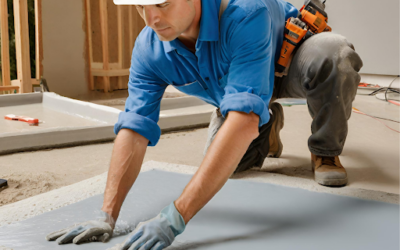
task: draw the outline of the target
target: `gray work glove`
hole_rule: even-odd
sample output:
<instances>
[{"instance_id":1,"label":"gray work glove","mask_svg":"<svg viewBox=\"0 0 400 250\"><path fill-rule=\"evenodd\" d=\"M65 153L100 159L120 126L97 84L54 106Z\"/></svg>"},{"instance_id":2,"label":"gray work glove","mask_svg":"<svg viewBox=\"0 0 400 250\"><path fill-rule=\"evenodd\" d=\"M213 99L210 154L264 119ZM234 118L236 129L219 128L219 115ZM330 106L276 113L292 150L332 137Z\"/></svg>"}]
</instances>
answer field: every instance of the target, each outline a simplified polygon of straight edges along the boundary
<instances>
[{"instance_id":1,"label":"gray work glove","mask_svg":"<svg viewBox=\"0 0 400 250\"><path fill-rule=\"evenodd\" d=\"M161 250L171 245L177 235L181 234L185 229L186 226L183 218L176 208L173 202L171 204L162 210L161 213L154 218L145 222L140 223L136 228L127 238L123 243L120 250Z\"/></svg>"},{"instance_id":2,"label":"gray work glove","mask_svg":"<svg viewBox=\"0 0 400 250\"><path fill-rule=\"evenodd\" d=\"M77 244L85 242L91 242L95 241L102 242L106 242L112 237L115 224L114 220L109 214L102 211L101 218L100 216L97 220L93 220L81 223L68 228L64 229L48 234L45 238L49 241L56 241L59 245L63 244L72 243Z\"/></svg>"}]
</instances>

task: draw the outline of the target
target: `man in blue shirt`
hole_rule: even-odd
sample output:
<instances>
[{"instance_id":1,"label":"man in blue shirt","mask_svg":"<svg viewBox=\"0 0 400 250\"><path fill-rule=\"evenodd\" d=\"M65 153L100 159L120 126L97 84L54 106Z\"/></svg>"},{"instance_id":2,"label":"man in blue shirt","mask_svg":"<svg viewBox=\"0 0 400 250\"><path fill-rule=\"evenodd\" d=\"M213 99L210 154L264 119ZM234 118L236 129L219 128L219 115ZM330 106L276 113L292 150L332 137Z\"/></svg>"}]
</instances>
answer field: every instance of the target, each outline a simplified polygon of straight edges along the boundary
<instances>
[{"instance_id":1,"label":"man in blue shirt","mask_svg":"<svg viewBox=\"0 0 400 250\"><path fill-rule=\"evenodd\" d=\"M283 127L283 111L281 106L273 101L283 97L306 98L313 121L311 125L312 135L308 141L316 181L322 185L338 186L347 184L347 175L338 158L342 151L347 133L347 125L360 77L357 73L362 66L362 61L344 37L328 33L319 34L310 38L298 48L286 76L275 78L275 64L279 57L283 41L285 21L290 17L296 17L299 11L283 0L234 0L228 1L222 0L117 0L126 3L135 4L140 15L147 24L137 39L133 50L129 81L129 97L126 102L126 108L115 127L116 138L103 203L104 219L82 223L79 227L50 234L47 238L62 244L71 242L78 243L89 240L105 241L110 237L125 197L138 176L147 146L156 146L161 132L157 124L160 111L160 102L167 86L172 85L186 94L195 96L219 108L213 114L209 130L209 137L203 162L179 198L168 206L156 217L149 221L139 224L124 242L122 249L162 249L170 245L178 234L182 233L190 219L221 189L232 173L245 170L254 166L261 166L267 154L278 158L283 150L278 131Z\"/></svg>"}]
</instances>

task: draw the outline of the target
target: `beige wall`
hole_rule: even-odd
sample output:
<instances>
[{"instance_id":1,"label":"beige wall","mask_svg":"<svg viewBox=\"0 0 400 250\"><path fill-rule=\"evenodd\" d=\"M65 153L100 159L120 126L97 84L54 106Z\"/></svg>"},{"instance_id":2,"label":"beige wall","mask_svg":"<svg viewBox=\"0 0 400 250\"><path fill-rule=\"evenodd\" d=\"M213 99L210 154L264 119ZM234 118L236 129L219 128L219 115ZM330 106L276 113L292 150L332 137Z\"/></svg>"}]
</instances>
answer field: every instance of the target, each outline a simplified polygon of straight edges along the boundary
<instances>
[{"instance_id":1,"label":"beige wall","mask_svg":"<svg viewBox=\"0 0 400 250\"><path fill-rule=\"evenodd\" d=\"M67 97L75 97L79 95L85 95L88 91L87 77L86 75L87 67L86 63L87 57L85 50L86 44L86 37L84 28L85 21L84 0L42 0L42 17L43 39L43 74L48 84L51 91Z\"/></svg>"},{"instance_id":2,"label":"beige wall","mask_svg":"<svg viewBox=\"0 0 400 250\"><path fill-rule=\"evenodd\" d=\"M374 0L328 0L326 4L329 17L329 23L335 32L346 36L354 45L365 63L360 73L390 75L400 75L399 54L399 0L384 0L379 4ZM86 64L87 60L86 48L85 15L84 0L42 0L43 36L43 62L44 76L47 80L51 91L69 97L76 97L89 93L87 73L88 69ZM101 46L93 46L94 58L101 56ZM303 5L304 0L287 0L299 8ZM125 48L125 54L127 63L130 58L130 48ZM110 55L113 55L114 42L110 39ZM98 40L95 35L99 33L93 24L94 39ZM111 14L109 18L110 24L116 22ZM112 0L109 9L113 11Z\"/></svg>"},{"instance_id":3,"label":"beige wall","mask_svg":"<svg viewBox=\"0 0 400 250\"><path fill-rule=\"evenodd\" d=\"M86 39L86 23L85 0L42 0L43 53L43 74L49 85L50 91L69 97L82 97L89 93L89 76L88 59ZM122 51L121 68L129 68L130 64L130 59L135 39L145 25L143 21L139 16L134 6L123 6L121 15L122 19ZM112 0L107 0L108 8L108 39L109 63L118 63L118 30L117 7ZM90 0L90 7L93 61L99 63L103 61L99 9L99 0ZM94 77L94 90L103 90L103 77ZM110 77L111 90L120 89L117 77ZM128 76L121 77L122 83L122 89L127 89ZM129 7L131 10L131 15L129 15Z\"/></svg>"},{"instance_id":4,"label":"beige wall","mask_svg":"<svg viewBox=\"0 0 400 250\"><path fill-rule=\"evenodd\" d=\"M326 9L329 19L329 24L334 32L345 36L348 40L354 44L356 50L363 60L364 66L360 73L390 75L399 75L400 71L399 56L400 52L399 47L400 42L399 39L399 0L326 0ZM294 5L298 10L304 4L304 0L286 0Z\"/></svg>"}]
</instances>

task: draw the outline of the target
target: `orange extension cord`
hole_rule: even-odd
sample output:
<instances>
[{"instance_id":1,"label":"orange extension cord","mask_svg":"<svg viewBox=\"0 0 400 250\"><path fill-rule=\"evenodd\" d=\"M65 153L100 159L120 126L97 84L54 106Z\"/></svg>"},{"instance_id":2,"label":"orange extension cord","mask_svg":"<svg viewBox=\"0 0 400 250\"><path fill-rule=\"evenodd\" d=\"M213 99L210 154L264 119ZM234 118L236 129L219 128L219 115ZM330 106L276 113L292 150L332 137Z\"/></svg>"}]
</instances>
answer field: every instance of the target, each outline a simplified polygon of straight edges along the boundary
<instances>
[{"instance_id":1,"label":"orange extension cord","mask_svg":"<svg viewBox=\"0 0 400 250\"><path fill-rule=\"evenodd\" d=\"M378 121L384 125L388 128L395 132L400 133L400 131L394 129L390 127L377 118L367 114L361 111L356 108L353 107L352 110L353 108L353 112L364 115L368 116Z\"/></svg>"}]
</instances>

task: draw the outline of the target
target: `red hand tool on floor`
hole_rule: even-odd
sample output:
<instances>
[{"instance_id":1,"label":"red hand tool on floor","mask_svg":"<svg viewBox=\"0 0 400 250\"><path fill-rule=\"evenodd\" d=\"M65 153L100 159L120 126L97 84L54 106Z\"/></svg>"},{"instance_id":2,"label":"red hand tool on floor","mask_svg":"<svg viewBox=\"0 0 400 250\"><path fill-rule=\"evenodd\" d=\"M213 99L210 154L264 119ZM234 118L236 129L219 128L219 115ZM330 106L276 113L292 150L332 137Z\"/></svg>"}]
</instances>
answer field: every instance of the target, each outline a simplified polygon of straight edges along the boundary
<instances>
[{"instance_id":1,"label":"red hand tool on floor","mask_svg":"<svg viewBox=\"0 0 400 250\"><path fill-rule=\"evenodd\" d=\"M6 115L5 118L6 120L10 120L26 122L31 126L37 126L39 123L39 119L23 116L19 116L11 114L10 115Z\"/></svg>"}]
</instances>

